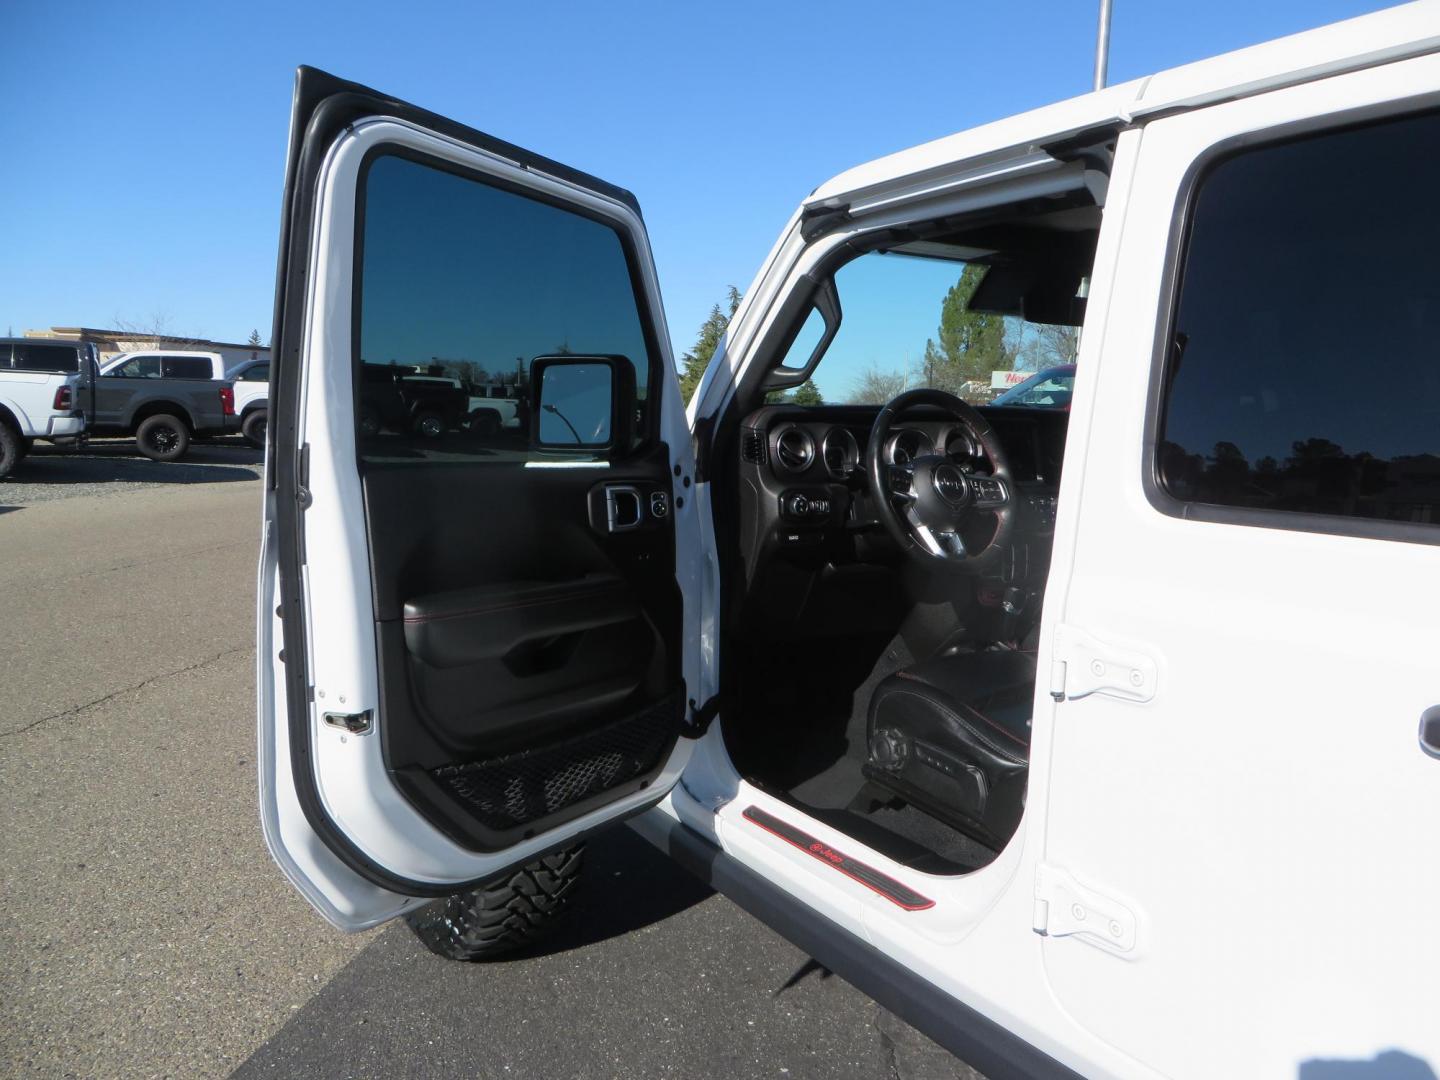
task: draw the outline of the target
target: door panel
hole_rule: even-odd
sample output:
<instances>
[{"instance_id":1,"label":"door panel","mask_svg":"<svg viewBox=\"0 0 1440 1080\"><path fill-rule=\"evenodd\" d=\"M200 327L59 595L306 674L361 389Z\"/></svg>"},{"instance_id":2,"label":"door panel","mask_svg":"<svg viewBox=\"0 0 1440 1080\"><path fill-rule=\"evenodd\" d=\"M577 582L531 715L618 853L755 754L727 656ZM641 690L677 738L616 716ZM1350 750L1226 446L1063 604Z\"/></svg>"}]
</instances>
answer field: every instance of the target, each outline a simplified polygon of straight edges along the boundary
<instances>
[{"instance_id":1,"label":"door panel","mask_svg":"<svg viewBox=\"0 0 1440 1080\"><path fill-rule=\"evenodd\" d=\"M1375 69L1156 121L1122 139L1116 165L1135 166L1124 236L1171 237L1170 245L1140 241L1123 250L1109 286L1104 336L1080 357L1094 368L1073 413L1068 483L1084 500L1061 506L1062 534L1054 564L1070 569L1060 595L1046 598L1047 632L1063 651L1063 623L1105 647L1055 658L1121 681L1053 706L1053 725L1038 718L1032 784L1045 786L1045 863L1076 890L1036 890L1049 909L1043 964L1056 998L1081 1026L1165 1076L1319 1076L1327 1064L1380 1073L1379 1052L1440 1061L1431 987L1440 956L1434 937L1417 931L1417 899L1440 891L1440 860L1422 825L1440 816L1440 774L1415 741L1419 715L1440 698L1440 529L1434 492L1440 448L1432 420L1438 306L1432 257L1437 235L1435 121L1373 139L1380 117L1432 107L1440 89L1440 62L1433 58ZM1160 404L1182 390L1196 409L1183 425ZM1390 382L1346 377L1348 371L1387 371ZM1224 431L1202 427L1199 417L1220 417Z\"/></svg>"},{"instance_id":2,"label":"door panel","mask_svg":"<svg viewBox=\"0 0 1440 1080\"><path fill-rule=\"evenodd\" d=\"M268 543L275 547L283 643L261 667L261 678L286 682L285 695L262 693L262 725L287 724L286 738L272 737L274 790L262 788L270 840L285 871L333 922L353 929L399 913L415 897L453 892L652 805L674 784L691 744L679 738L687 685L699 678L692 644L698 617L676 579L694 577L700 544L694 513L680 494L691 473L689 442L644 230L629 193L373 92L303 68L297 86L277 310ZM305 822L286 819L286 783ZM563 419L539 432L533 416ZM544 397L529 378L544 367ZM294 850L320 844L327 859ZM624 503L623 521L604 510Z\"/></svg>"},{"instance_id":3,"label":"door panel","mask_svg":"<svg viewBox=\"0 0 1440 1080\"><path fill-rule=\"evenodd\" d=\"M590 513L592 489L636 486L669 493L670 460L666 448L659 447L598 478L591 469L526 468L522 462L427 469L413 466L365 468L365 489L379 649L391 679L383 686L387 756L402 789L424 798L437 824L476 849L493 850L508 841L510 829L537 827L531 816L540 805L561 809L595 794L584 784L539 803L517 794L511 814L482 811L474 828L458 830L456 813L440 810L431 782L458 788L455 763L488 763L518 752L566 743L594 728L635 716L639 756L616 754L589 782L647 782L669 749L649 733L657 706L678 707L679 654L672 646L682 618L674 568L674 532L667 520L648 519L648 527L612 533ZM458 800L473 809L478 799L467 787ZM436 506L445 506L443 532L435 529Z\"/></svg>"}]
</instances>

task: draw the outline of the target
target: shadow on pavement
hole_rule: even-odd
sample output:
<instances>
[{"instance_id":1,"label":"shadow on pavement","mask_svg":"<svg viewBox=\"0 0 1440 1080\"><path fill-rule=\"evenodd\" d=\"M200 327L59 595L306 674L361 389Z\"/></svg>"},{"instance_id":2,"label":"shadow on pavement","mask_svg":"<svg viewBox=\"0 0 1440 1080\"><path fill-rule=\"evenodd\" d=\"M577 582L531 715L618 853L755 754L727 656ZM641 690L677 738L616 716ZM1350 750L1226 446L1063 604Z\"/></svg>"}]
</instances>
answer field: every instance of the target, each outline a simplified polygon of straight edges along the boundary
<instances>
[{"instance_id":1,"label":"shadow on pavement","mask_svg":"<svg viewBox=\"0 0 1440 1080\"><path fill-rule=\"evenodd\" d=\"M863 1080L896 1076L894 1041L877 1030L878 1007L839 978L825 978L821 968L739 908L721 899L629 830L621 828L594 838L589 845L584 882L568 924L544 949L505 961L465 964L435 957L402 925L392 925L374 938L240 1065L233 1078L306 1076L308 1080L401 1076L552 1080L663 1076L733 1080ZM963 1076L948 1069L923 1075Z\"/></svg>"},{"instance_id":2,"label":"shadow on pavement","mask_svg":"<svg viewBox=\"0 0 1440 1080\"><path fill-rule=\"evenodd\" d=\"M3 483L19 488L29 485L93 484L119 482L186 484L254 480L257 476L256 467L263 463L263 452L238 439L194 444L185 457L175 462L154 462L140 456L131 440L94 441L81 451L38 444Z\"/></svg>"},{"instance_id":3,"label":"shadow on pavement","mask_svg":"<svg viewBox=\"0 0 1440 1080\"><path fill-rule=\"evenodd\" d=\"M581 892L573 909L551 936L534 946L486 962L488 966L523 963L593 945L634 932L664 920L709 897L713 890L669 860L662 857L645 841L626 827L597 836L587 844Z\"/></svg>"}]
</instances>

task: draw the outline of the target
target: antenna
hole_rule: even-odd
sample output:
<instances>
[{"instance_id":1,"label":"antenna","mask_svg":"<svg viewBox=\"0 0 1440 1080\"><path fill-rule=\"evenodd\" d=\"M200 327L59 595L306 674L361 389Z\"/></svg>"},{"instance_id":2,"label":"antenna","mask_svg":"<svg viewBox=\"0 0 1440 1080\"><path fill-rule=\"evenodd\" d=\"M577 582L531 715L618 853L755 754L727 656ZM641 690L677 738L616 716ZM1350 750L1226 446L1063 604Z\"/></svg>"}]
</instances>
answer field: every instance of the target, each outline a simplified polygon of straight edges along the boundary
<instances>
[{"instance_id":1,"label":"antenna","mask_svg":"<svg viewBox=\"0 0 1440 1080\"><path fill-rule=\"evenodd\" d=\"M1111 0L1100 0L1098 29L1095 58L1093 90L1098 91L1106 87L1111 18Z\"/></svg>"}]
</instances>

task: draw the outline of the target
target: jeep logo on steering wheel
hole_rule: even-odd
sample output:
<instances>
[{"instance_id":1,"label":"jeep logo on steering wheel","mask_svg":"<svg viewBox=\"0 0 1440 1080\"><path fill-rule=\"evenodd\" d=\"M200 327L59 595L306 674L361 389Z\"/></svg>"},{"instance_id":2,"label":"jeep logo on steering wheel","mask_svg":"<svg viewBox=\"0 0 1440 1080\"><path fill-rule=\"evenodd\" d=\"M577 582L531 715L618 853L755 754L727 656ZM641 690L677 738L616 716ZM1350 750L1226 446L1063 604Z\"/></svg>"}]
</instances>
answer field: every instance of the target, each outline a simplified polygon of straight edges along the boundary
<instances>
[{"instance_id":1,"label":"jeep logo on steering wheel","mask_svg":"<svg viewBox=\"0 0 1440 1080\"><path fill-rule=\"evenodd\" d=\"M943 463L935 467L932 477L935 488L946 501L958 505L967 501L970 493L968 483L964 475L958 467L949 463Z\"/></svg>"}]
</instances>

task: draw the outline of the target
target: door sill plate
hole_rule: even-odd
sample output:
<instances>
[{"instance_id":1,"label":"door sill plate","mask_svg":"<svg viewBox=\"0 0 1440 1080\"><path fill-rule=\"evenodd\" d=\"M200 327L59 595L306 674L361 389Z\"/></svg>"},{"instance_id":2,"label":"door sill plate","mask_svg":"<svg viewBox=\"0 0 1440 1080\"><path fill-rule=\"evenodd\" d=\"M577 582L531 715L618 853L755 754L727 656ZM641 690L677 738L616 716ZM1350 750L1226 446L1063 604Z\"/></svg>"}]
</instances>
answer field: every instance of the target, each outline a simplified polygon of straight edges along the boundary
<instances>
[{"instance_id":1,"label":"door sill plate","mask_svg":"<svg viewBox=\"0 0 1440 1080\"><path fill-rule=\"evenodd\" d=\"M932 908L935 902L891 877L856 859L844 854L800 829L755 806L749 806L742 813L744 819L836 870L905 910L918 911Z\"/></svg>"}]
</instances>

